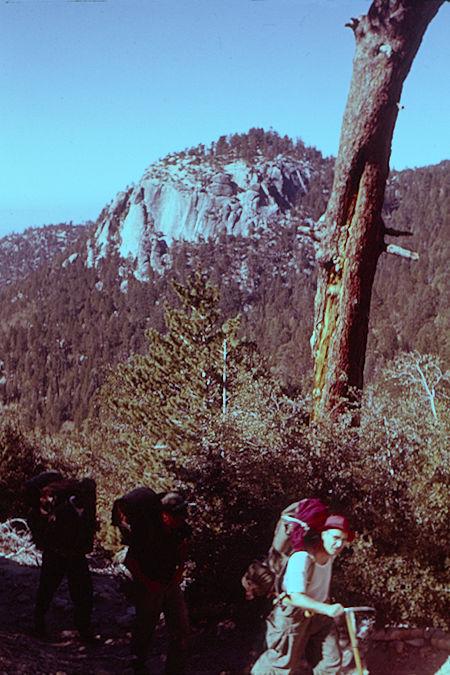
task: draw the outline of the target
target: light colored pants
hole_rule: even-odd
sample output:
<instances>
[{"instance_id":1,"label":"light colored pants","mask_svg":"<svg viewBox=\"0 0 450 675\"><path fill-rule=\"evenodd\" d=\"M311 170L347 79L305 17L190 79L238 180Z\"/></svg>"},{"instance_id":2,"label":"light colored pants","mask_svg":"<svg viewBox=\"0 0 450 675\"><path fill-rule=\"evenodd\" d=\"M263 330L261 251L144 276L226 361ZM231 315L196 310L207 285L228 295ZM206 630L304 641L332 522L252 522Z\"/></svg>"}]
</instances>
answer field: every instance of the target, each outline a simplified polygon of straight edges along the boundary
<instances>
[{"instance_id":1,"label":"light colored pants","mask_svg":"<svg viewBox=\"0 0 450 675\"><path fill-rule=\"evenodd\" d=\"M336 628L333 620L323 615L317 614L307 618L302 609L277 603L267 620L266 641L266 649L255 663L251 671L252 675L296 675L301 673L301 662L304 657L313 669L314 675L338 675L341 664L341 655L339 647Z\"/></svg>"}]
</instances>

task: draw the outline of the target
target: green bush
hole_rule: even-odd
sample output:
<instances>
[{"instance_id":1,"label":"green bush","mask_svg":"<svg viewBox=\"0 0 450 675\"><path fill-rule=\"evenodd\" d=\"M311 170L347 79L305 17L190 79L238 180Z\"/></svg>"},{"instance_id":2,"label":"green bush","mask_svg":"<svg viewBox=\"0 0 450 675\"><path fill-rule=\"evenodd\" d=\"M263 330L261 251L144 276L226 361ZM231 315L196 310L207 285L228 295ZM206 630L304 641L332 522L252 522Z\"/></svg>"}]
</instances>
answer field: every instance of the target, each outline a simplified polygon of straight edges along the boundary
<instances>
[{"instance_id":1,"label":"green bush","mask_svg":"<svg viewBox=\"0 0 450 675\"><path fill-rule=\"evenodd\" d=\"M24 481L45 468L40 449L23 434L16 420L11 416L5 415L0 425L0 522L8 518L23 515L23 501L21 489Z\"/></svg>"}]
</instances>

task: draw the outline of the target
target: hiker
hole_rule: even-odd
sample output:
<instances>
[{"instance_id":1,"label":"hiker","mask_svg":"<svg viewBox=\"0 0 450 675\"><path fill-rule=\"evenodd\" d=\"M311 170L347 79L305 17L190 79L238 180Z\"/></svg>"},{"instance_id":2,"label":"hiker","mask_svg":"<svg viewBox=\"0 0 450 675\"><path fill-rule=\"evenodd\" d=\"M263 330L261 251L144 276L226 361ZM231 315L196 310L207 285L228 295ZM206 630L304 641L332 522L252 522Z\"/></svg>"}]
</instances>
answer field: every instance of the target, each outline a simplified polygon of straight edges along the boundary
<instances>
[{"instance_id":1,"label":"hiker","mask_svg":"<svg viewBox=\"0 0 450 675\"><path fill-rule=\"evenodd\" d=\"M301 671L302 659L306 659L313 670L314 675L338 675L341 664L341 656L334 619L344 614L344 608L340 603L329 604L329 592L333 560L348 542L354 541L354 534L344 516L330 513L327 507L317 499L307 499L299 503L296 515L297 522L293 525L290 537L293 552L288 559L281 583L282 590L267 620L266 639L266 649L253 666L251 675L298 675Z\"/></svg>"},{"instance_id":2,"label":"hiker","mask_svg":"<svg viewBox=\"0 0 450 675\"><path fill-rule=\"evenodd\" d=\"M182 675L185 671L188 646L189 625L187 609L180 583L182 579L186 557L186 542L191 530L185 521L188 505L181 494L172 491L158 496L151 488L140 487L114 502L112 523L118 526L122 534L122 539L129 547L124 563L133 576L133 600L136 610L131 642L135 659L133 665L136 673L148 673L145 666L152 635L163 611L168 634L169 642L165 671L166 675Z\"/></svg>"},{"instance_id":3,"label":"hiker","mask_svg":"<svg viewBox=\"0 0 450 675\"><path fill-rule=\"evenodd\" d=\"M86 555L92 550L96 526L96 486L93 480L86 478L82 480L65 479L57 472L44 472L24 483L24 493L28 508L27 519L35 544L42 552L42 562L34 612L34 628L37 636L43 638L46 634L45 617L57 589L66 575L74 610L74 623L83 641L91 641L92 637L90 628L93 603L93 588Z\"/></svg>"}]
</instances>

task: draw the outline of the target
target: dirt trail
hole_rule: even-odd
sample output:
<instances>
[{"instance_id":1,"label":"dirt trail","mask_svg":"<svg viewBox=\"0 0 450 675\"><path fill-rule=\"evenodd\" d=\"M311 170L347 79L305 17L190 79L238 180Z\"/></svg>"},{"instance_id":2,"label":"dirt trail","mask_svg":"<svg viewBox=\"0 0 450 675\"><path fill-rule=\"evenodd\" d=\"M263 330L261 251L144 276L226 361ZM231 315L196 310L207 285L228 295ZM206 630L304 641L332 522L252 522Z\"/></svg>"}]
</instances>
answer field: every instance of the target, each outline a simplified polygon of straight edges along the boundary
<instances>
[{"instance_id":1,"label":"dirt trail","mask_svg":"<svg viewBox=\"0 0 450 675\"><path fill-rule=\"evenodd\" d=\"M32 608L39 577L39 567L20 564L10 558L0 557L0 675L110 675L114 674L131 675L130 660L129 632L133 616L132 609L127 603L118 575L93 572L94 602L93 629L99 640L93 645L83 645L73 628L70 600L66 583L61 584L48 615L49 638L45 642L32 636ZM261 620L248 623L251 611L232 622L213 619L193 627L191 656L188 675L246 675L262 646L263 624ZM447 653L424 646L403 645L401 654L399 645L376 643L371 649L367 658L371 675L450 675L450 660ZM161 675L164 667L165 638L164 627L160 626L153 642L148 664L153 675Z\"/></svg>"},{"instance_id":2,"label":"dirt trail","mask_svg":"<svg viewBox=\"0 0 450 675\"><path fill-rule=\"evenodd\" d=\"M73 627L71 601L65 580L56 593L47 616L48 637L45 641L33 637L33 604L39 578L39 567L20 564L0 556L0 674L45 675L68 674L104 675L118 673L127 675L132 673L130 666L131 653L129 644L130 630L133 618L133 608L128 604L121 579L116 575L93 572L94 598L93 631L98 638L95 643L86 645L82 643ZM192 626L192 650L188 674L247 673L251 662L255 657L251 654L252 637L236 630L233 624L212 622L211 626ZM165 636L164 626L160 625L154 638L148 664L152 674L159 675L164 670Z\"/></svg>"}]
</instances>

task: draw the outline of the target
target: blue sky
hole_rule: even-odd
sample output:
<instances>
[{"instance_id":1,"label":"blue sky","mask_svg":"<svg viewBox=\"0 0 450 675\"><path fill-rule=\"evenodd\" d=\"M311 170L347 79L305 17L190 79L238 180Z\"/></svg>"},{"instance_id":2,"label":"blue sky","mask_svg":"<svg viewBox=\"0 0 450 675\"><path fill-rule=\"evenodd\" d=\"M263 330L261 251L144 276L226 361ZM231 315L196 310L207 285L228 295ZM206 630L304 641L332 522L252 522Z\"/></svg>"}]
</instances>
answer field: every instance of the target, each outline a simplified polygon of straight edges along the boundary
<instances>
[{"instance_id":1,"label":"blue sky","mask_svg":"<svg viewBox=\"0 0 450 675\"><path fill-rule=\"evenodd\" d=\"M0 0L0 75L1 109L0 144L0 236L29 227L61 222L94 220L118 191L139 180L148 164L168 153L215 140L222 134L247 131L254 126L270 128L319 148L326 156L337 154L341 121L349 87L354 49L353 33L344 25L349 18L367 12L370 0L42 0ZM448 69L450 65L450 3L446 2L430 25L405 85L394 139L391 166L398 169L436 163L449 157L450 142Z\"/></svg>"}]
</instances>

